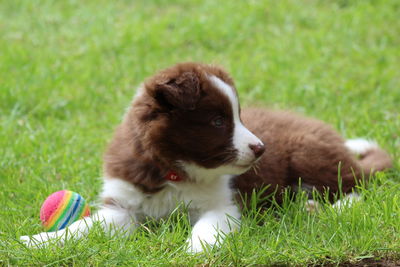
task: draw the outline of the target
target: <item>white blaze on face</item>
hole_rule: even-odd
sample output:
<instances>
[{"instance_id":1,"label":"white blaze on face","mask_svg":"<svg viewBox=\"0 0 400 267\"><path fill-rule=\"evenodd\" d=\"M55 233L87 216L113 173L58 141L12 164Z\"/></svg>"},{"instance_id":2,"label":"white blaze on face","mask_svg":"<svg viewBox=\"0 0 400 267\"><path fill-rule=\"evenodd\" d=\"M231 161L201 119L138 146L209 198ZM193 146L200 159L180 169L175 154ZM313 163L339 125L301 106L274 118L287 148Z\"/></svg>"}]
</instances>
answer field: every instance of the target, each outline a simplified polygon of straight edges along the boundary
<instances>
[{"instance_id":1,"label":"white blaze on face","mask_svg":"<svg viewBox=\"0 0 400 267\"><path fill-rule=\"evenodd\" d=\"M237 96L233 88L229 85L217 77L212 75L209 78L212 84L228 97L230 101L232 109L233 117L234 128L233 139L233 146L238 152L237 160L234 164L241 165L247 165L252 162L255 158L254 152L250 149L249 145L252 144L253 145L262 144L261 140L258 138L245 127L240 120L239 113L239 104Z\"/></svg>"}]
</instances>

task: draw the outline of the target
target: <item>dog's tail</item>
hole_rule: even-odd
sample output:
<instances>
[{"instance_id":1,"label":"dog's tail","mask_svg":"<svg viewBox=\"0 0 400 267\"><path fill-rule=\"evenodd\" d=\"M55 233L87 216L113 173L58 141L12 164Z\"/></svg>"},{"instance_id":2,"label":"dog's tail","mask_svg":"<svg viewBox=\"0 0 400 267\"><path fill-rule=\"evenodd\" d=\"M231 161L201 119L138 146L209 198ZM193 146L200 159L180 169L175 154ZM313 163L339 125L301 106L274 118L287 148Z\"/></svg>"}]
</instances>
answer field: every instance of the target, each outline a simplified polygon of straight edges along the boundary
<instances>
[{"instance_id":1,"label":"dog's tail","mask_svg":"<svg viewBox=\"0 0 400 267\"><path fill-rule=\"evenodd\" d=\"M359 164L360 164L365 175L369 175L373 174L378 171L382 171L388 169L392 167L392 159L388 153L379 147L376 142L359 138L361 139L350 139L345 142L345 146L352 152L358 156Z\"/></svg>"}]
</instances>

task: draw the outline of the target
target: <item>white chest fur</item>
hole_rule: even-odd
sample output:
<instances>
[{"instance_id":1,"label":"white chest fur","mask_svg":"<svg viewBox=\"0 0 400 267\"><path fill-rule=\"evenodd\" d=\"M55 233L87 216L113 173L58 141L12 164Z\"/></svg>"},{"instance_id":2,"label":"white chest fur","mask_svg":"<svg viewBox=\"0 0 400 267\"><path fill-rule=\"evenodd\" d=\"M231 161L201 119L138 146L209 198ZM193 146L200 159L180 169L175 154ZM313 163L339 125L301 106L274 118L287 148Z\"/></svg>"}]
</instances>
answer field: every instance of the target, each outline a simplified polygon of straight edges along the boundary
<instances>
[{"instance_id":1,"label":"white chest fur","mask_svg":"<svg viewBox=\"0 0 400 267\"><path fill-rule=\"evenodd\" d=\"M182 203L188 207L191 217L210 209L217 209L232 205L232 193L229 187L230 176L223 176L218 179L212 181L190 182L185 181L175 182L167 182L166 187L158 193L152 194L144 194L135 186L123 180L115 178L106 178L104 182L103 191L101 195L102 199L110 198L115 202L118 207L127 210L139 220L146 217L161 218L169 215L178 205Z\"/></svg>"}]
</instances>

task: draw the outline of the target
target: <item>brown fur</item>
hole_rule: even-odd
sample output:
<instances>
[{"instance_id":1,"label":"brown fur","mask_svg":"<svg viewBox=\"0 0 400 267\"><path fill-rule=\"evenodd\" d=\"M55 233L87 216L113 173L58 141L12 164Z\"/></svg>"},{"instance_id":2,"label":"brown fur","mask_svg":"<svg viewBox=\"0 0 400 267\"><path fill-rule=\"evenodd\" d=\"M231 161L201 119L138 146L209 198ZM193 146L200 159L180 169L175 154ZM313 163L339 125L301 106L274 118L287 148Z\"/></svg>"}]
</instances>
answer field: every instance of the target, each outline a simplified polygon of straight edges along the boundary
<instances>
[{"instance_id":1,"label":"brown fur","mask_svg":"<svg viewBox=\"0 0 400 267\"><path fill-rule=\"evenodd\" d=\"M376 172L377 171L382 171L386 169L392 168L392 160L389 154L385 151L379 148L373 148L363 153L365 154L360 155L359 162L361 166L366 174L372 174Z\"/></svg>"},{"instance_id":2,"label":"brown fur","mask_svg":"<svg viewBox=\"0 0 400 267\"><path fill-rule=\"evenodd\" d=\"M135 99L121 124L117 129L104 158L104 171L106 176L119 178L130 182L146 193L153 194L163 189L166 182L164 177L171 169L189 182L193 182L177 163L180 159L194 163L205 168L212 168L233 161L236 152L231 145L233 122L229 100L210 84L207 75L213 74L234 88L233 79L219 67L195 63L182 63L162 71L147 80L143 86L143 93ZM246 194L267 185L271 185L266 193L281 192L284 188L298 185L299 179L321 191L328 189L331 195L339 190L338 185L339 168L344 193L349 192L354 187L356 179L360 179L363 172L368 173L372 170L382 170L391 166L391 160L387 153L379 149L368 151L358 160L344 145L344 140L329 126L317 120L309 119L287 112L272 111L264 109L244 109L241 115L244 125L264 142L266 150L256 167L234 179L233 185L241 193ZM209 124L217 116L223 116L226 120L223 127L216 129ZM278 201L281 194L277 194Z\"/></svg>"},{"instance_id":3,"label":"brown fur","mask_svg":"<svg viewBox=\"0 0 400 267\"><path fill-rule=\"evenodd\" d=\"M166 182L164 178L168 171L173 170L182 177L189 179L176 162L182 160L195 163L206 168L211 168L233 160L236 152L231 146L232 128L233 128L232 113L229 100L211 85L206 75L211 74L216 76L233 87L233 82L229 75L221 69L213 66L193 63L183 63L162 71L150 78L144 83L143 94L135 98L121 125L117 129L114 136L104 157L104 172L107 177L117 177L128 181L139 187L146 193L155 193L161 190ZM227 118L224 127L216 129L209 123L217 116L223 116ZM209 135L212 129L213 134Z\"/></svg>"},{"instance_id":4,"label":"brown fur","mask_svg":"<svg viewBox=\"0 0 400 267\"><path fill-rule=\"evenodd\" d=\"M373 171L383 170L391 167L391 160L389 155L381 149L368 150L359 160L345 147L343 138L328 125L318 120L307 118L285 111L276 111L250 108L243 110L241 116L245 126L263 141L266 147L266 151L255 168L235 178L234 185L242 194L250 194L255 189L259 189L270 184L264 195L280 192L285 188L297 186L301 177L301 183L313 186L322 193L328 189L331 197L338 192L338 176L342 178L342 192L347 193L351 191L357 180L362 179L363 173L369 174ZM280 193L275 196L280 202Z\"/></svg>"}]
</instances>

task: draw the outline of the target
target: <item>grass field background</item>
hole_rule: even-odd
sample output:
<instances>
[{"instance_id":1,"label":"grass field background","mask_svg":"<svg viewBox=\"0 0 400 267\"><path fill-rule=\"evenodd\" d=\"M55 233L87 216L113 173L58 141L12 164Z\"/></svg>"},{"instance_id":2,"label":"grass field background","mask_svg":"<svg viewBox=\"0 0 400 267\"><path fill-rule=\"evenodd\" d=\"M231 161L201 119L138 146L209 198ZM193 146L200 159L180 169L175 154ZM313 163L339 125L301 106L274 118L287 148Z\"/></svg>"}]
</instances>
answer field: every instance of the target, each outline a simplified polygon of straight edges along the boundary
<instances>
[{"instance_id":1,"label":"grass field background","mask_svg":"<svg viewBox=\"0 0 400 267\"><path fill-rule=\"evenodd\" d=\"M197 264L226 265L274 264L289 265L356 263L366 259L395 261L400 259L400 184L399 159L400 151L400 2L396 0L358 0L206 1L163 0L145 1L40 1L2 0L0 7L0 265L80 265L84 266L123 265L193 265ZM175 63L187 60L221 64L233 75L243 106L255 104L294 110L323 120L331 124L346 137L365 137L374 139L394 157L395 169L387 174L380 173L363 193L365 199L340 213L327 206L318 214L307 214L300 200L261 215L249 210L244 217L241 231L228 237L223 248L198 255L185 254L184 242L190 230L185 213L177 213L161 223L152 222L142 227L130 238L116 236L111 238L96 228L86 240L68 243L64 247L30 250L18 242L19 235L41 233L39 214L40 204L52 192L67 188L79 192L95 207L101 184L101 157L106 145L139 83L154 72Z\"/></svg>"}]
</instances>

